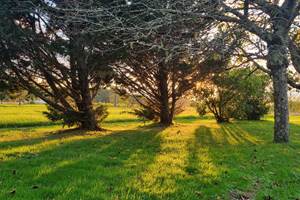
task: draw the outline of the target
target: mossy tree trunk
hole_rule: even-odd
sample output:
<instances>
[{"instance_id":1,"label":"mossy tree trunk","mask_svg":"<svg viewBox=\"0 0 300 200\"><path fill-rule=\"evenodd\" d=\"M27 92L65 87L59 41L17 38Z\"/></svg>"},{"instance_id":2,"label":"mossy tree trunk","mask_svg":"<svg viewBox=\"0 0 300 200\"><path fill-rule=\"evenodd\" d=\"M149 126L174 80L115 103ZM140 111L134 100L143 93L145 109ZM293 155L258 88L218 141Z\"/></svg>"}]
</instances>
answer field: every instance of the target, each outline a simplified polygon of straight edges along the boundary
<instances>
[{"instance_id":1,"label":"mossy tree trunk","mask_svg":"<svg viewBox=\"0 0 300 200\"><path fill-rule=\"evenodd\" d=\"M288 97L288 84L287 69L289 64L288 60L287 43L288 34L285 28L284 21L282 23L278 22L274 28L274 33L271 40L268 44L268 52L267 65L271 72L272 79L273 83L274 97L274 122L275 120L274 129L274 143L285 143L289 142L289 120Z\"/></svg>"}]
</instances>

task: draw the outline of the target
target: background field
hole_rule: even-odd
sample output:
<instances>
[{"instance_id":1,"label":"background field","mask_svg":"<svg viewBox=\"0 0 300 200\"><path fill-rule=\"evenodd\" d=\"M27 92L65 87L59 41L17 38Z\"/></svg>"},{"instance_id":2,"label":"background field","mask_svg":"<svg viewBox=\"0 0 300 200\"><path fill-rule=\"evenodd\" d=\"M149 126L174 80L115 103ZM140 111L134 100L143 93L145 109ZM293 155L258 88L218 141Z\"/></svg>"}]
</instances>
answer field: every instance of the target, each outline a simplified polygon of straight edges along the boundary
<instances>
[{"instance_id":1,"label":"background field","mask_svg":"<svg viewBox=\"0 0 300 200\"><path fill-rule=\"evenodd\" d=\"M128 108L109 108L110 114L103 125L108 131L103 132L86 132L62 128L60 124L50 122L41 114L46 108L42 105L0 105L0 199L89 199L238 199L300 199L300 117L295 116L291 117L291 143L288 145L272 144L272 116L268 116L261 122L247 121L236 121L231 123L219 125L209 116L200 119L191 107L176 118L176 124L168 129L148 123L144 123L128 113L124 113Z\"/></svg>"}]
</instances>

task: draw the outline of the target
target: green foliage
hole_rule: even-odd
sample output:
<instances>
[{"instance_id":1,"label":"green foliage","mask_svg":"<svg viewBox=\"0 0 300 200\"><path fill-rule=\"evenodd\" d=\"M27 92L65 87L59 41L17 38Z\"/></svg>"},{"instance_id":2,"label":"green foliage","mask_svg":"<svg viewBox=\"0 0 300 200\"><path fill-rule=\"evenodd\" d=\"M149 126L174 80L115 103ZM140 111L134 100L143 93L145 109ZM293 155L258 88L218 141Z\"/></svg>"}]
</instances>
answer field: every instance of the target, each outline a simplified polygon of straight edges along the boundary
<instances>
[{"instance_id":1,"label":"green foliage","mask_svg":"<svg viewBox=\"0 0 300 200\"><path fill-rule=\"evenodd\" d=\"M10 81L5 79L5 78L0 76L0 101L6 100L9 101L14 101L19 103L20 104L26 102L33 102L36 97L34 95L18 86L19 85L14 84ZM1 70L0 72L1 74Z\"/></svg>"},{"instance_id":2,"label":"green foliage","mask_svg":"<svg viewBox=\"0 0 300 200\"><path fill-rule=\"evenodd\" d=\"M48 105L47 106L47 110L49 110L42 113L50 120L54 122L61 121L62 121L64 126L68 126L68 127L80 125L79 122L79 116L77 116L77 113L74 113L71 111L62 112Z\"/></svg>"},{"instance_id":3,"label":"green foliage","mask_svg":"<svg viewBox=\"0 0 300 200\"><path fill-rule=\"evenodd\" d=\"M248 120L260 120L261 116L262 117L269 112L270 105L269 107L268 102L262 99L258 98L248 98L250 99L246 99L244 103L243 101L240 105L241 106L239 110L238 108L234 114L233 112L233 117L237 119Z\"/></svg>"},{"instance_id":4,"label":"green foliage","mask_svg":"<svg viewBox=\"0 0 300 200\"><path fill-rule=\"evenodd\" d=\"M270 94L267 88L269 85L269 78L264 74L248 69L237 69L218 74L213 76L210 81L203 82L194 92L198 101L197 108L199 114L202 115L205 109L209 109L214 115L218 122L227 122L231 118L246 120L258 120L269 112Z\"/></svg>"},{"instance_id":5,"label":"green foliage","mask_svg":"<svg viewBox=\"0 0 300 200\"><path fill-rule=\"evenodd\" d=\"M207 114L207 106L202 102L200 102L196 104L196 108L197 112L199 115L200 116L205 116L203 115Z\"/></svg>"},{"instance_id":6,"label":"green foliage","mask_svg":"<svg viewBox=\"0 0 300 200\"><path fill-rule=\"evenodd\" d=\"M131 113L135 115L139 118L143 120L144 121L148 121L146 120L153 121L157 121L158 119L157 115L153 112L153 110L146 108L140 108L138 109L134 109Z\"/></svg>"},{"instance_id":7,"label":"green foliage","mask_svg":"<svg viewBox=\"0 0 300 200\"><path fill-rule=\"evenodd\" d=\"M98 105L95 109L94 111L97 122L100 123L104 121L104 119L106 119L107 118L109 113L108 114L108 110L107 106L102 105Z\"/></svg>"},{"instance_id":8,"label":"green foliage","mask_svg":"<svg viewBox=\"0 0 300 200\"><path fill-rule=\"evenodd\" d=\"M54 122L61 121L62 121L64 126L72 127L73 126L80 126L85 118L85 116L83 116L87 113L81 112L73 112L72 110L68 110L64 112L62 112L48 105L47 106L47 111L44 111L43 114L50 120ZM103 105L100 105L91 111L94 115L98 123L101 123L108 115L107 107Z\"/></svg>"}]
</instances>

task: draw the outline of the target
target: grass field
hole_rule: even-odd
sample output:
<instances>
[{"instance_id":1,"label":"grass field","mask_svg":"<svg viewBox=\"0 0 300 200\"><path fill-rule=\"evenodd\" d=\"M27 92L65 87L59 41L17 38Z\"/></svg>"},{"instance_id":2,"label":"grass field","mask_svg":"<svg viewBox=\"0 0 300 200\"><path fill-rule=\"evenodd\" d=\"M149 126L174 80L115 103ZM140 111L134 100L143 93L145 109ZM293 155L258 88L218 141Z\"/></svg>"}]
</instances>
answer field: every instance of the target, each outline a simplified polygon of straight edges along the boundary
<instances>
[{"instance_id":1,"label":"grass field","mask_svg":"<svg viewBox=\"0 0 300 200\"><path fill-rule=\"evenodd\" d=\"M272 143L272 133L273 123L270 115L260 122L248 121L239 121L220 125L208 117L204 119L198 118L194 110L190 109L176 117L176 124L168 128L159 127L149 123L145 125L133 116L129 114L121 114L126 108L109 108L110 114L103 125L108 131L102 132L87 132L70 130L66 128L62 129L60 124L51 123L40 113L46 108L41 105L26 105L22 106L8 105L0 105L0 199L37 200L51 199L60 200L65 199L72 200L127 199L132 200L139 199L168 199L172 200L205 199L277 199L281 200L290 199L300 199L300 117L291 117L291 143L287 145Z\"/></svg>"}]
</instances>

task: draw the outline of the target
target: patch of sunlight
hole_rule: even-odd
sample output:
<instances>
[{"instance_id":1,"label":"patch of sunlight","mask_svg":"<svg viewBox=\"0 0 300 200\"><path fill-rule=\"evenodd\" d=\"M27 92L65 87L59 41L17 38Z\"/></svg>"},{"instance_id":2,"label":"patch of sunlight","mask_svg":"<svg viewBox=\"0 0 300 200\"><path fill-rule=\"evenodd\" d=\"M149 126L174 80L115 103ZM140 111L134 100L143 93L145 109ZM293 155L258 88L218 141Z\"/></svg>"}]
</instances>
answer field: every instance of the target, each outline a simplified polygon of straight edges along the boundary
<instances>
[{"instance_id":1,"label":"patch of sunlight","mask_svg":"<svg viewBox=\"0 0 300 200\"><path fill-rule=\"evenodd\" d=\"M165 195L169 193L174 193L177 189L176 180L181 179L187 176L185 169L187 164L189 153L188 145L190 141L194 139L193 131L198 127L192 126L187 127L182 125L183 126L171 127L163 131L157 136L161 138L160 145L160 150L154 159L153 163L148 166L142 173L137 176L137 178L130 183L131 187L141 192L146 193L153 195Z\"/></svg>"},{"instance_id":2,"label":"patch of sunlight","mask_svg":"<svg viewBox=\"0 0 300 200\"><path fill-rule=\"evenodd\" d=\"M199 162L200 172L201 177L203 182L210 182L210 181L215 179L220 175L221 171L221 170L217 168L214 164L214 163L209 154L210 149L208 148L210 147L200 147L197 154L197 158Z\"/></svg>"},{"instance_id":3,"label":"patch of sunlight","mask_svg":"<svg viewBox=\"0 0 300 200\"><path fill-rule=\"evenodd\" d=\"M12 160L27 154L29 154L33 156L40 152L41 151L50 149L56 147L65 143L92 138L94 138L98 136L96 135L88 135L84 134L86 135L79 135L63 137L55 139L44 140L39 143L35 144L24 145L12 148L8 148L6 149L0 150L0 160L4 160L4 161L8 160Z\"/></svg>"},{"instance_id":4,"label":"patch of sunlight","mask_svg":"<svg viewBox=\"0 0 300 200\"><path fill-rule=\"evenodd\" d=\"M0 142L8 142L19 141L23 140L30 139L30 140L46 136L48 134L49 136L49 133L55 131L62 130L62 129L61 125L54 125L56 126L38 127L19 128L13 129L0 129Z\"/></svg>"},{"instance_id":5,"label":"patch of sunlight","mask_svg":"<svg viewBox=\"0 0 300 200\"><path fill-rule=\"evenodd\" d=\"M238 145L246 143L257 144L261 143L261 141L251 134L240 127L236 125L232 124L225 124L223 125L219 125L212 128L212 126L209 126L212 137L216 144L221 144Z\"/></svg>"},{"instance_id":6,"label":"patch of sunlight","mask_svg":"<svg viewBox=\"0 0 300 200\"><path fill-rule=\"evenodd\" d=\"M210 132L213 138L213 141L217 144L222 144L226 143L226 138L224 134L222 132L219 126L217 127L219 128L210 128Z\"/></svg>"},{"instance_id":7,"label":"patch of sunlight","mask_svg":"<svg viewBox=\"0 0 300 200\"><path fill-rule=\"evenodd\" d=\"M200 123L212 129L217 129L221 128L220 124L216 123L215 120L203 120L199 121L202 122Z\"/></svg>"},{"instance_id":8,"label":"patch of sunlight","mask_svg":"<svg viewBox=\"0 0 300 200\"><path fill-rule=\"evenodd\" d=\"M222 130L221 134L225 135L226 141L227 139L228 144L233 145L237 145L243 143L241 139L235 134L237 133L232 132L232 130L228 128L226 127L228 126L223 125L225 126L222 126L221 130Z\"/></svg>"},{"instance_id":9,"label":"patch of sunlight","mask_svg":"<svg viewBox=\"0 0 300 200\"><path fill-rule=\"evenodd\" d=\"M211 148L218 144L226 142L224 134L220 131L220 127L217 123L213 122L208 127L206 122L205 125L207 126L200 126L194 134L196 138L192 138L190 148L190 163L189 167L190 175L195 175L197 179L203 183L210 183L215 180L218 179L221 174L226 170L224 166L216 166L211 154L213 150Z\"/></svg>"},{"instance_id":10,"label":"patch of sunlight","mask_svg":"<svg viewBox=\"0 0 300 200\"><path fill-rule=\"evenodd\" d=\"M42 166L41 168L38 172L36 177L35 177L36 179L41 177L44 176L45 176L52 173L56 171L60 168L70 165L74 164L75 163L79 161L73 160L65 160L60 162L59 162L52 165L50 165Z\"/></svg>"},{"instance_id":11,"label":"patch of sunlight","mask_svg":"<svg viewBox=\"0 0 300 200\"><path fill-rule=\"evenodd\" d=\"M250 133L243 129L239 126L237 125L233 125L231 129L231 133L236 135L236 137L240 139L241 142L242 140L242 143L246 143L246 142L254 144L260 144L262 141L258 139Z\"/></svg>"},{"instance_id":12,"label":"patch of sunlight","mask_svg":"<svg viewBox=\"0 0 300 200\"><path fill-rule=\"evenodd\" d=\"M118 125L111 123L113 124L103 124L103 128L107 130L108 131L120 131L133 130L137 130L137 129L145 127L143 124L144 123L122 123L116 124ZM146 124L147 125L150 123Z\"/></svg>"}]
</instances>

